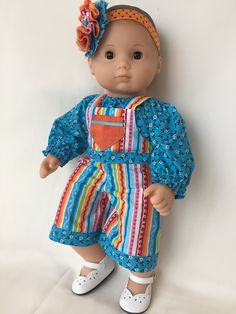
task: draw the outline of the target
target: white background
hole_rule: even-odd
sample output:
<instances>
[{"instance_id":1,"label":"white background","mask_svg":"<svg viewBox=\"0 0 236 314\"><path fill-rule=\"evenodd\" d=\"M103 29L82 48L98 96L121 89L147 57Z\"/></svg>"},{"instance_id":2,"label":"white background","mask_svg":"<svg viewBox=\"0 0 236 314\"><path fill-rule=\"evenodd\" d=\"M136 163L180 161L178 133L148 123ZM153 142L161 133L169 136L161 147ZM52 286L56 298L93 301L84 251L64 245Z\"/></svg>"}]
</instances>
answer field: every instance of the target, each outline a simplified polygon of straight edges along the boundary
<instances>
[{"instance_id":1,"label":"white background","mask_svg":"<svg viewBox=\"0 0 236 314\"><path fill-rule=\"evenodd\" d=\"M128 273L120 268L111 280L86 298L74 297L70 291L70 284L74 274L82 265L81 259L67 247L48 241L48 235L61 193L76 161L72 162L44 180L39 178L38 171L42 156L41 151L47 144L47 139L53 120L70 109L86 95L102 91L89 72L86 59L76 46L75 39L79 1L73 0L9 0L0 0L0 103L1 107L0 122L0 178L1 182L0 233L1 254L0 259L0 310L2 314L55 313L83 313L92 313L96 307L97 314L108 310L113 313L120 313L118 300L125 284ZM151 95L176 105L186 121L196 166L186 198L175 202L172 215L162 219L162 238L158 277L150 313L185 314L213 313L236 314L236 233L235 178L236 143L235 102L236 1L230 0L182 0L174 1L168 0L126 1L125 2L138 6L152 15L160 34L164 61L161 75L153 84L150 90ZM119 1L110 1L110 5L122 3Z\"/></svg>"}]
</instances>

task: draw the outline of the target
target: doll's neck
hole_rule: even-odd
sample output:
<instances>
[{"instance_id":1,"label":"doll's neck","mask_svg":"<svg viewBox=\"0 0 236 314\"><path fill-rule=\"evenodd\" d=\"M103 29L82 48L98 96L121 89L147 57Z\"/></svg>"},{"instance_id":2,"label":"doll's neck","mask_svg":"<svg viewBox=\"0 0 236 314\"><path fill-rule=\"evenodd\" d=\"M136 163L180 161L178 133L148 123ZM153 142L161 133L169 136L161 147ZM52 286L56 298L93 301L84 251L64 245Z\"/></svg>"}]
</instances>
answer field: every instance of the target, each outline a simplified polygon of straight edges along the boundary
<instances>
[{"instance_id":1,"label":"doll's neck","mask_svg":"<svg viewBox=\"0 0 236 314\"><path fill-rule=\"evenodd\" d=\"M136 93L118 93L106 90L105 93L107 96L117 98L128 98L137 96L146 95L146 90L141 91Z\"/></svg>"}]
</instances>

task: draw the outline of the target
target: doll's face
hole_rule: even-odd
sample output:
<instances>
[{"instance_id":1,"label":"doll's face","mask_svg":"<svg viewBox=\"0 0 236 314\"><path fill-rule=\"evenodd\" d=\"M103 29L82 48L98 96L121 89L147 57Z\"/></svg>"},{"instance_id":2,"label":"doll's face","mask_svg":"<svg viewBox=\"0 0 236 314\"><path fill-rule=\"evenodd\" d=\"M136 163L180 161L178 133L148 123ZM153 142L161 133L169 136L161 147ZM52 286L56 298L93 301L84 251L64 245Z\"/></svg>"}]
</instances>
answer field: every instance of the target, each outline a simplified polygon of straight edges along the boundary
<instances>
[{"instance_id":1,"label":"doll's face","mask_svg":"<svg viewBox=\"0 0 236 314\"><path fill-rule=\"evenodd\" d=\"M97 81L106 91L107 95L114 97L127 97L139 95L145 95L147 87L150 85L154 78L160 71L161 59L158 55L157 49L148 31L141 25L135 21L125 20L120 20L108 23L105 33L97 50L94 56L88 59L91 72L95 76Z\"/></svg>"}]
</instances>

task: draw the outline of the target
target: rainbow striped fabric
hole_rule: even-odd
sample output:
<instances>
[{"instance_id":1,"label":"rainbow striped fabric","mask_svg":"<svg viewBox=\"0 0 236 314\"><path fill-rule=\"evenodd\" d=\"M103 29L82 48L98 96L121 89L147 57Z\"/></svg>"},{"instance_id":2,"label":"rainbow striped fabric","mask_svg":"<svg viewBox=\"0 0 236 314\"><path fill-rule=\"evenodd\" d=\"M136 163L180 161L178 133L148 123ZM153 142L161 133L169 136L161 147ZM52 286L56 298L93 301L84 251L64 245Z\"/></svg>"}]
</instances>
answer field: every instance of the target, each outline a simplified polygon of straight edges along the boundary
<instances>
[{"instance_id":1,"label":"rainbow striped fabric","mask_svg":"<svg viewBox=\"0 0 236 314\"><path fill-rule=\"evenodd\" d=\"M141 104L149 98L145 96L140 96L135 98L130 101L125 109L121 108L113 108L99 107L100 102L105 95L100 95L102 96L97 97L92 105L88 107L86 114L87 124L89 130L91 127L92 117L96 115L97 116L122 117L125 122L124 132L124 136L117 142L113 145L108 148L107 151L118 152L128 152L147 153L151 153L152 147L149 141L143 138L137 128L135 120L135 108ZM88 141L91 148L96 151L101 151L101 150L92 137L90 131L89 133ZM106 136L104 133L104 137Z\"/></svg>"},{"instance_id":2,"label":"rainbow striped fabric","mask_svg":"<svg viewBox=\"0 0 236 314\"><path fill-rule=\"evenodd\" d=\"M156 266L159 248L160 231L159 214L152 206L148 198L144 197L143 192L151 183L150 165L146 164L112 163L101 163L86 156L81 158L75 170L69 180L61 199L54 224L50 234L52 240L66 244L78 246L86 246L99 243L110 257L123 266L133 271L140 272L149 271ZM139 133L135 123L134 109L145 99L135 98L125 109L104 108L98 107L99 99L96 99L87 112L87 124L89 128L93 114L99 114L123 117L126 142L122 139L107 149L115 151L125 151L148 152L149 146ZM100 150L90 135L89 140L93 148Z\"/></svg>"}]
</instances>

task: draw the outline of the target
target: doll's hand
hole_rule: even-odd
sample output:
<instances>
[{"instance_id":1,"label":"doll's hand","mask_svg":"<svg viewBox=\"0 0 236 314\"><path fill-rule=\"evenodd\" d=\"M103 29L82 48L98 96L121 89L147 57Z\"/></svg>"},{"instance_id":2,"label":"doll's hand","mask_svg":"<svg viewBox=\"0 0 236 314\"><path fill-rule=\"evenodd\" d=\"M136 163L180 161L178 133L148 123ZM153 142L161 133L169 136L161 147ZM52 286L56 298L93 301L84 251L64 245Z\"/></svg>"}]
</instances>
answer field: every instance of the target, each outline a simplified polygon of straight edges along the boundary
<instances>
[{"instance_id":1,"label":"doll's hand","mask_svg":"<svg viewBox=\"0 0 236 314\"><path fill-rule=\"evenodd\" d=\"M173 204L175 193L175 192L168 187L168 186L157 183L158 184L153 184L148 187L144 192L144 196L149 197L150 197L150 201L152 204L154 208L156 208L160 215L165 216L169 215Z\"/></svg>"},{"instance_id":2,"label":"doll's hand","mask_svg":"<svg viewBox=\"0 0 236 314\"><path fill-rule=\"evenodd\" d=\"M52 155L48 155L42 162L40 166L40 176L41 178L45 178L50 174L57 170L57 169L60 165L60 160L56 157Z\"/></svg>"}]
</instances>

